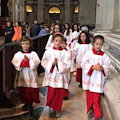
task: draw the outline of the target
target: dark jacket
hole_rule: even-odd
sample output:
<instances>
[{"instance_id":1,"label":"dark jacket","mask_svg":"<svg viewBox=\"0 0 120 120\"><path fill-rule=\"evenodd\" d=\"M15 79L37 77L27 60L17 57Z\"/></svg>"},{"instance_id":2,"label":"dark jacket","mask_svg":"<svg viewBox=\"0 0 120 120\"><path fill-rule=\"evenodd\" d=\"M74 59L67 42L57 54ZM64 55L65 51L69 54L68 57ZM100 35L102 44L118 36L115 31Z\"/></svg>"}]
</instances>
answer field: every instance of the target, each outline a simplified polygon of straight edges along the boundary
<instances>
[{"instance_id":1,"label":"dark jacket","mask_svg":"<svg viewBox=\"0 0 120 120\"><path fill-rule=\"evenodd\" d=\"M40 31L40 27L37 25L33 25L30 29L30 37L34 37L38 35Z\"/></svg>"},{"instance_id":2,"label":"dark jacket","mask_svg":"<svg viewBox=\"0 0 120 120\"><path fill-rule=\"evenodd\" d=\"M6 36L5 34L5 43L7 43L11 42L11 40L14 34L14 30L13 26L8 27L7 25L5 28L5 33L7 33L7 34ZM12 33L8 34L10 32Z\"/></svg>"}]
</instances>

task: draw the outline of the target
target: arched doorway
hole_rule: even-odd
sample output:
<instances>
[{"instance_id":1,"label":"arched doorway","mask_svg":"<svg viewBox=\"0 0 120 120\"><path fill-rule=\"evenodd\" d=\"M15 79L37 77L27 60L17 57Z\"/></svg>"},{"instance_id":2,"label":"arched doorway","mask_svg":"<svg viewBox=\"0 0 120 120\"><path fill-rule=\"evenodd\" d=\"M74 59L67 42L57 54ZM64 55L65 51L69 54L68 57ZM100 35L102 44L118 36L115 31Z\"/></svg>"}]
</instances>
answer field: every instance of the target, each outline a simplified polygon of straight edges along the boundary
<instances>
[{"instance_id":1,"label":"arched doorway","mask_svg":"<svg viewBox=\"0 0 120 120\"><path fill-rule=\"evenodd\" d=\"M61 21L60 20L60 13L61 13L60 9L56 6L52 6L51 8L50 6L49 13L49 23L55 22L57 20Z\"/></svg>"},{"instance_id":2,"label":"arched doorway","mask_svg":"<svg viewBox=\"0 0 120 120\"><path fill-rule=\"evenodd\" d=\"M73 22L73 23L77 23L78 21L78 6L77 4L74 8L73 15L73 19L74 17Z\"/></svg>"}]
</instances>

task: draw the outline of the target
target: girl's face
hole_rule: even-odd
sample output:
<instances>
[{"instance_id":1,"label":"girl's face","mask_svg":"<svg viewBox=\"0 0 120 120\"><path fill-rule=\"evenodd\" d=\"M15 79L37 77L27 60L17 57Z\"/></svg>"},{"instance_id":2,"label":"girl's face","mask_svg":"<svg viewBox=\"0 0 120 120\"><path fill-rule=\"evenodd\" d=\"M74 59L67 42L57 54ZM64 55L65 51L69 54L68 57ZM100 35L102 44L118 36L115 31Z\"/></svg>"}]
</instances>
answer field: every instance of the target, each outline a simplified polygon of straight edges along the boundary
<instances>
[{"instance_id":1,"label":"girl's face","mask_svg":"<svg viewBox=\"0 0 120 120\"><path fill-rule=\"evenodd\" d=\"M63 41L61 45L61 46L63 49L66 48L67 43L66 45L65 41Z\"/></svg>"},{"instance_id":2,"label":"girl's face","mask_svg":"<svg viewBox=\"0 0 120 120\"><path fill-rule=\"evenodd\" d=\"M77 30L77 25L74 25L74 30Z\"/></svg>"},{"instance_id":3,"label":"girl's face","mask_svg":"<svg viewBox=\"0 0 120 120\"><path fill-rule=\"evenodd\" d=\"M85 42L86 38L86 34L85 33L81 33L80 38L82 42Z\"/></svg>"},{"instance_id":4,"label":"girl's face","mask_svg":"<svg viewBox=\"0 0 120 120\"><path fill-rule=\"evenodd\" d=\"M63 41L62 42L62 37L58 36L59 37L55 37L53 41L54 45L57 50L58 47L59 49L61 45Z\"/></svg>"},{"instance_id":5,"label":"girl's face","mask_svg":"<svg viewBox=\"0 0 120 120\"><path fill-rule=\"evenodd\" d=\"M97 39L93 45L95 50L98 51L100 51L102 47L103 43L103 41L101 39Z\"/></svg>"},{"instance_id":6,"label":"girl's face","mask_svg":"<svg viewBox=\"0 0 120 120\"><path fill-rule=\"evenodd\" d=\"M25 42L21 42L21 46L23 50L23 51L28 52L30 47L31 46L29 41L23 41Z\"/></svg>"},{"instance_id":7,"label":"girl's face","mask_svg":"<svg viewBox=\"0 0 120 120\"><path fill-rule=\"evenodd\" d=\"M69 26L66 24L65 23L65 27L67 30Z\"/></svg>"},{"instance_id":8,"label":"girl's face","mask_svg":"<svg viewBox=\"0 0 120 120\"><path fill-rule=\"evenodd\" d=\"M61 31L60 30L59 25L55 25L54 31L57 32Z\"/></svg>"},{"instance_id":9,"label":"girl's face","mask_svg":"<svg viewBox=\"0 0 120 120\"><path fill-rule=\"evenodd\" d=\"M18 22L16 22L15 25L18 26Z\"/></svg>"}]
</instances>

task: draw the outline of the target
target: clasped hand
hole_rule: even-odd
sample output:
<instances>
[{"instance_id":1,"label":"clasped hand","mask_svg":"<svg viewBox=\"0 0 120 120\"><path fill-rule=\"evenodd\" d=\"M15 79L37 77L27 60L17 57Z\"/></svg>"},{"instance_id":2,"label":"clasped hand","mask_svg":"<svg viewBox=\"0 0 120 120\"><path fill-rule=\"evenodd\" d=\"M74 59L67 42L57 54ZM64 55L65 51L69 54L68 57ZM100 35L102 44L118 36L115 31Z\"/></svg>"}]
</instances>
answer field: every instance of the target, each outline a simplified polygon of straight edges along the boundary
<instances>
[{"instance_id":1,"label":"clasped hand","mask_svg":"<svg viewBox=\"0 0 120 120\"><path fill-rule=\"evenodd\" d=\"M99 71L103 71L103 68L99 63L93 66L94 71L95 70Z\"/></svg>"}]
</instances>

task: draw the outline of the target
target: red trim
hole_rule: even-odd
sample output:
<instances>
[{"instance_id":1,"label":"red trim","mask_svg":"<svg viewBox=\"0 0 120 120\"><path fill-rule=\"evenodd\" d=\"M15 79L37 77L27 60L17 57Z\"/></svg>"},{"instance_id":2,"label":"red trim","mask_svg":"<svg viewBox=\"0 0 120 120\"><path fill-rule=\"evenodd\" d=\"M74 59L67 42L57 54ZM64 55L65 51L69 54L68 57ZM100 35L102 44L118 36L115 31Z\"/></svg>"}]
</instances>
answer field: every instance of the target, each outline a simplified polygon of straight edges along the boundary
<instances>
[{"instance_id":1,"label":"red trim","mask_svg":"<svg viewBox=\"0 0 120 120\"><path fill-rule=\"evenodd\" d=\"M75 40L73 39L70 41L73 42Z\"/></svg>"},{"instance_id":2,"label":"red trim","mask_svg":"<svg viewBox=\"0 0 120 120\"><path fill-rule=\"evenodd\" d=\"M53 63L50 70L50 73L53 73L54 65Z\"/></svg>"},{"instance_id":3,"label":"red trim","mask_svg":"<svg viewBox=\"0 0 120 120\"><path fill-rule=\"evenodd\" d=\"M25 63L26 66L24 67L30 67L29 63L29 59L27 59L27 61Z\"/></svg>"},{"instance_id":4,"label":"red trim","mask_svg":"<svg viewBox=\"0 0 120 120\"><path fill-rule=\"evenodd\" d=\"M97 51L93 48L92 50L94 54L103 56L104 52L100 50L99 52Z\"/></svg>"},{"instance_id":5,"label":"red trim","mask_svg":"<svg viewBox=\"0 0 120 120\"><path fill-rule=\"evenodd\" d=\"M28 58L26 62L25 63L24 58L21 62L20 67L30 67L29 63L29 59Z\"/></svg>"},{"instance_id":6,"label":"red trim","mask_svg":"<svg viewBox=\"0 0 120 120\"><path fill-rule=\"evenodd\" d=\"M20 67L25 67L25 63L24 58L21 62Z\"/></svg>"},{"instance_id":7,"label":"red trim","mask_svg":"<svg viewBox=\"0 0 120 120\"><path fill-rule=\"evenodd\" d=\"M64 48L60 47L57 49L55 48L57 47L53 47L53 49L57 50L58 50L62 51L63 49Z\"/></svg>"},{"instance_id":8,"label":"red trim","mask_svg":"<svg viewBox=\"0 0 120 120\"><path fill-rule=\"evenodd\" d=\"M93 66L94 65L92 65L87 74L90 75L92 74L93 68L92 70Z\"/></svg>"},{"instance_id":9,"label":"red trim","mask_svg":"<svg viewBox=\"0 0 120 120\"><path fill-rule=\"evenodd\" d=\"M104 70L102 72L105 77L106 77Z\"/></svg>"},{"instance_id":10,"label":"red trim","mask_svg":"<svg viewBox=\"0 0 120 120\"><path fill-rule=\"evenodd\" d=\"M86 43L81 41L81 44L86 44Z\"/></svg>"}]
</instances>

